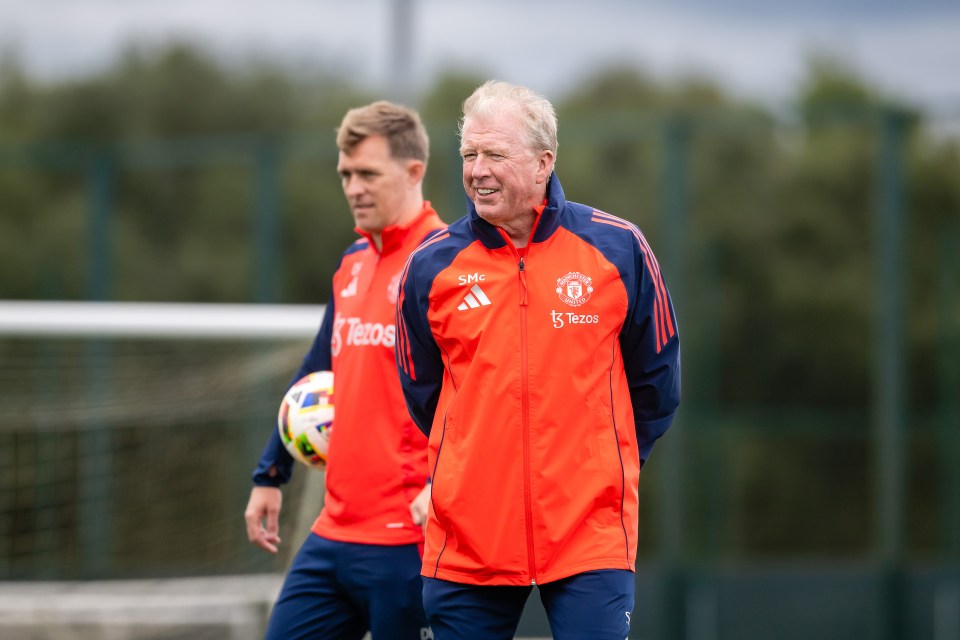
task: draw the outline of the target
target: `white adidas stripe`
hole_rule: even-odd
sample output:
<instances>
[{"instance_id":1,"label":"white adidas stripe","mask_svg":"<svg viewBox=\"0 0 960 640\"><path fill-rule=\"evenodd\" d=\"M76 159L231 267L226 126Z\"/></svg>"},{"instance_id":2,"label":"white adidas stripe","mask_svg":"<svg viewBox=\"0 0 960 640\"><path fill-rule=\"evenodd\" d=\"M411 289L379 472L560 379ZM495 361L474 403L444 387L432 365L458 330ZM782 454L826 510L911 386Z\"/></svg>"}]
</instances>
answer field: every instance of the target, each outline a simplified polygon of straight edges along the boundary
<instances>
[{"instance_id":1,"label":"white adidas stripe","mask_svg":"<svg viewBox=\"0 0 960 640\"><path fill-rule=\"evenodd\" d=\"M480 304L484 306L492 304L478 284L476 284L471 288L471 292L476 296L480 303Z\"/></svg>"},{"instance_id":2,"label":"white adidas stripe","mask_svg":"<svg viewBox=\"0 0 960 640\"><path fill-rule=\"evenodd\" d=\"M471 308L477 308L481 306L487 306L491 304L491 302L479 285L475 284L464 298L464 302L459 305L457 309L462 311Z\"/></svg>"}]
</instances>

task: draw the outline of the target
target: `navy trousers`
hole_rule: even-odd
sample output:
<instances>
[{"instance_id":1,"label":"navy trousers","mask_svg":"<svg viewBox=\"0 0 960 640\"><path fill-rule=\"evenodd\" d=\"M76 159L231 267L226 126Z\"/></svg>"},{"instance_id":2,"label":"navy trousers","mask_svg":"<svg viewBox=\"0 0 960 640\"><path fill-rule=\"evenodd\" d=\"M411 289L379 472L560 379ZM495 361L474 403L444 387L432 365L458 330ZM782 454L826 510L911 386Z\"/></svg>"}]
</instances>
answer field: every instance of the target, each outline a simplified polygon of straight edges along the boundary
<instances>
[{"instance_id":1,"label":"navy trousers","mask_svg":"<svg viewBox=\"0 0 960 640\"><path fill-rule=\"evenodd\" d=\"M626 570L599 570L574 575L564 579L538 586L540 597L546 611L554 640L625 640L629 634L630 618L634 605L634 573ZM513 640L526 601L532 590L532 586L477 586L424 577L423 601L435 640Z\"/></svg>"},{"instance_id":2,"label":"navy trousers","mask_svg":"<svg viewBox=\"0 0 960 640\"><path fill-rule=\"evenodd\" d=\"M421 556L417 545L389 546L336 542L310 533L292 563L270 617L265 640L360 640L369 629L375 640L427 640L432 637L422 606Z\"/></svg>"}]
</instances>

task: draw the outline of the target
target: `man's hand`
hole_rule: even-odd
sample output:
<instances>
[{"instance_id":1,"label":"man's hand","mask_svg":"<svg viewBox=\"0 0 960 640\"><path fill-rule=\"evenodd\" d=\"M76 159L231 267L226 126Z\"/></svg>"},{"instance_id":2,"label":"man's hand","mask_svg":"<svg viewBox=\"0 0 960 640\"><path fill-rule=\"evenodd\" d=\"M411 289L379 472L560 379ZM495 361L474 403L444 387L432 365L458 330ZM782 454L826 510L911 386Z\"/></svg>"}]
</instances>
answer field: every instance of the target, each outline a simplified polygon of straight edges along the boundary
<instances>
[{"instance_id":1,"label":"man's hand","mask_svg":"<svg viewBox=\"0 0 960 640\"><path fill-rule=\"evenodd\" d=\"M410 512L414 524L425 526L431 497L431 484L427 483L410 505Z\"/></svg>"},{"instance_id":2,"label":"man's hand","mask_svg":"<svg viewBox=\"0 0 960 640\"><path fill-rule=\"evenodd\" d=\"M279 517L282 501L281 488L265 486L255 486L252 490L244 515L248 538L250 542L271 553L277 553L280 542L279 531Z\"/></svg>"}]
</instances>

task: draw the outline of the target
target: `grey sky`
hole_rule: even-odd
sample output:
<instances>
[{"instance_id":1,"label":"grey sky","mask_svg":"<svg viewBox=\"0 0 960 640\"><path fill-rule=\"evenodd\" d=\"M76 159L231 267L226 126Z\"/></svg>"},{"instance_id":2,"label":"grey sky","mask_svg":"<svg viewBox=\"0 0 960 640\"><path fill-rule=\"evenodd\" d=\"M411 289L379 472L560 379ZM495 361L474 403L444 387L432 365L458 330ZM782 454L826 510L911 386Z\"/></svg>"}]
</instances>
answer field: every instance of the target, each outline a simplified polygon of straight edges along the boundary
<instances>
[{"instance_id":1,"label":"grey sky","mask_svg":"<svg viewBox=\"0 0 960 640\"><path fill-rule=\"evenodd\" d=\"M525 84L551 95L561 94L597 66L612 61L631 62L661 78L693 71L713 77L734 92L774 103L789 98L803 72L806 60L813 51L827 51L839 56L890 93L936 108L957 111L960 104L960 0L862 0L779 3L757 0L503 0L403 0L414 6L411 80L422 89L440 69L455 68ZM195 40L219 54L236 58L255 52L298 62L336 65L367 84L387 89L391 70L391 0L0 0L0 47L15 50L27 69L44 77L60 77L100 68L127 42L161 43L173 38Z\"/></svg>"}]
</instances>

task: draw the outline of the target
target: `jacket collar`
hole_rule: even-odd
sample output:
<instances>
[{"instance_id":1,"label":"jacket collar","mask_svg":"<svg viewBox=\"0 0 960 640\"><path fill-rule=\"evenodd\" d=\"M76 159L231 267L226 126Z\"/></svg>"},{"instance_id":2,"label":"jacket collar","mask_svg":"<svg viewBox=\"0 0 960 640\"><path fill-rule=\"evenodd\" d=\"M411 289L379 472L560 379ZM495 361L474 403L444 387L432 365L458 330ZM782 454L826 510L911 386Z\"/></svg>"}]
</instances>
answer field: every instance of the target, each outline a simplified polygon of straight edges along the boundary
<instances>
[{"instance_id":1,"label":"jacket collar","mask_svg":"<svg viewBox=\"0 0 960 640\"><path fill-rule=\"evenodd\" d=\"M418 243L426 232L426 227L421 234L420 229L429 221L438 216L429 201L424 201L421 211L412 219L404 223L385 227L381 233L382 248L378 251L379 255L388 255L402 249L407 243L411 235L416 236ZM355 226L355 231L367 240L371 249L377 252L377 248L370 233Z\"/></svg>"},{"instance_id":2,"label":"jacket collar","mask_svg":"<svg viewBox=\"0 0 960 640\"><path fill-rule=\"evenodd\" d=\"M536 225L532 242L537 243L545 241L556 231L560 224L560 218L566 203L565 197L556 172L553 172L548 183L546 198L547 203ZM470 226L473 232L487 249L496 249L506 246L506 241L495 226L480 217L477 213L473 202L467 197L467 209Z\"/></svg>"}]
</instances>

